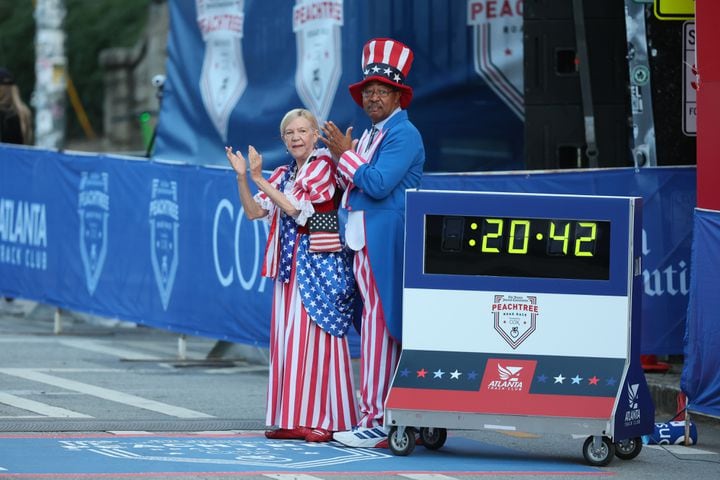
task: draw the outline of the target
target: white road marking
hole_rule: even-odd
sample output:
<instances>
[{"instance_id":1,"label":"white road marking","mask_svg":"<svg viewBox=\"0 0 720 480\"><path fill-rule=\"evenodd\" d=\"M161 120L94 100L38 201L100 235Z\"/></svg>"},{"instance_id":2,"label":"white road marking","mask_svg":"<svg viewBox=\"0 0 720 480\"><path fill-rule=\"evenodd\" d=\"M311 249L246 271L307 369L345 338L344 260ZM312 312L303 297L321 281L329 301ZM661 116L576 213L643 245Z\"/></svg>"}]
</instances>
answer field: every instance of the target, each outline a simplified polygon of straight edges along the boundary
<instances>
[{"instance_id":1,"label":"white road marking","mask_svg":"<svg viewBox=\"0 0 720 480\"><path fill-rule=\"evenodd\" d=\"M123 404L156 412L178 418L214 418L214 416L192 410L163 403L118 391L45 374L33 369L11 368L2 368L0 373L51 385Z\"/></svg>"},{"instance_id":2,"label":"white road marking","mask_svg":"<svg viewBox=\"0 0 720 480\"><path fill-rule=\"evenodd\" d=\"M0 420L11 420L28 419L41 420L46 419L49 417L38 415L20 415L18 416L0 416Z\"/></svg>"},{"instance_id":3,"label":"white road marking","mask_svg":"<svg viewBox=\"0 0 720 480\"><path fill-rule=\"evenodd\" d=\"M17 343L21 341L24 343L47 343L54 342L56 339L37 337L36 338L18 335L3 335L3 337L0 337L0 343Z\"/></svg>"},{"instance_id":4,"label":"white road marking","mask_svg":"<svg viewBox=\"0 0 720 480\"><path fill-rule=\"evenodd\" d=\"M94 418L91 416L87 415L62 408L53 406L32 400L23 398L6 393L0 392L0 403L28 411L40 414L47 417L74 418Z\"/></svg>"},{"instance_id":5,"label":"white road marking","mask_svg":"<svg viewBox=\"0 0 720 480\"><path fill-rule=\"evenodd\" d=\"M157 360L157 356L146 354L133 350L115 347L98 341L78 339L64 339L59 341L59 343L65 346L107 355L130 360Z\"/></svg>"},{"instance_id":6,"label":"white road marking","mask_svg":"<svg viewBox=\"0 0 720 480\"><path fill-rule=\"evenodd\" d=\"M161 353L163 355L151 354L146 353L130 348L123 348L111 345L109 342L78 338L74 339L70 338L45 337L29 338L27 336L9 335L0 338L0 343L16 343L20 341L27 343L47 343L58 344L73 348L107 355L128 360L151 361L167 361L177 354L177 348L169 345L167 347L148 344L142 344L142 350ZM192 352L199 360L204 360L204 353L199 351ZM188 348L188 355L191 356L191 351Z\"/></svg>"}]
</instances>

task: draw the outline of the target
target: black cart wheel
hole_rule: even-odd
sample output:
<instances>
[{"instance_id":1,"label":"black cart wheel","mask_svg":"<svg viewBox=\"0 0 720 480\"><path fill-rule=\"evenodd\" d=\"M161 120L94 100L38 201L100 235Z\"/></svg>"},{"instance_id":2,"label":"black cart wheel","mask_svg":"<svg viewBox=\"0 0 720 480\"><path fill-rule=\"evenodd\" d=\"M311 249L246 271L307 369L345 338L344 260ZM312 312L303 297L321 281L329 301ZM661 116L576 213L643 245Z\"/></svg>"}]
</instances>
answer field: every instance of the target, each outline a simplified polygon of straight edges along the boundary
<instances>
[{"instance_id":1,"label":"black cart wheel","mask_svg":"<svg viewBox=\"0 0 720 480\"><path fill-rule=\"evenodd\" d=\"M404 428L400 434L397 426L392 426L388 436L388 444L389 448L394 455L401 456L407 456L415 449L415 432L413 428L409 427Z\"/></svg>"},{"instance_id":2,"label":"black cart wheel","mask_svg":"<svg viewBox=\"0 0 720 480\"><path fill-rule=\"evenodd\" d=\"M619 458L625 460L629 460L634 458L638 456L641 451L643 446L641 437L634 437L636 438L627 439L615 442L615 455Z\"/></svg>"},{"instance_id":3,"label":"black cart wheel","mask_svg":"<svg viewBox=\"0 0 720 480\"><path fill-rule=\"evenodd\" d=\"M447 438L447 430L444 428L436 428L424 427L420 429L420 438L423 444L427 449L434 450L440 449L445 443Z\"/></svg>"},{"instance_id":4,"label":"black cart wheel","mask_svg":"<svg viewBox=\"0 0 720 480\"><path fill-rule=\"evenodd\" d=\"M591 436L586 439L583 446L583 454L586 461L593 466L605 466L610 463L615 453L615 446L608 437L597 437L599 441L596 445L595 438Z\"/></svg>"}]
</instances>

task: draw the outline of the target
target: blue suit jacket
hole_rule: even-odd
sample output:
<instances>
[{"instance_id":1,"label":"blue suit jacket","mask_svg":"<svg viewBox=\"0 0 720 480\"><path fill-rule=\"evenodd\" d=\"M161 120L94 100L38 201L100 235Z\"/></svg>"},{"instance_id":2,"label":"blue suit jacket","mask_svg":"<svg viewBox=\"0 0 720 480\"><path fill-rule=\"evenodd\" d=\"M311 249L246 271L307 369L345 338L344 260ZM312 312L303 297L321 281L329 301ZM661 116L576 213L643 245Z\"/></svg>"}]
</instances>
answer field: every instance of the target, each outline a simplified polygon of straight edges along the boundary
<instances>
[{"instance_id":1,"label":"blue suit jacket","mask_svg":"<svg viewBox=\"0 0 720 480\"><path fill-rule=\"evenodd\" d=\"M364 210L365 230L365 239L371 267L378 289L385 318L390 333L397 341L401 341L402 329L402 295L405 207L405 190L420 187L425 157L425 153L421 135L408 118L407 112L403 110L391 117L383 127L384 136L374 154L367 164L359 166L353 178L354 187L349 193L348 210Z\"/></svg>"}]
</instances>

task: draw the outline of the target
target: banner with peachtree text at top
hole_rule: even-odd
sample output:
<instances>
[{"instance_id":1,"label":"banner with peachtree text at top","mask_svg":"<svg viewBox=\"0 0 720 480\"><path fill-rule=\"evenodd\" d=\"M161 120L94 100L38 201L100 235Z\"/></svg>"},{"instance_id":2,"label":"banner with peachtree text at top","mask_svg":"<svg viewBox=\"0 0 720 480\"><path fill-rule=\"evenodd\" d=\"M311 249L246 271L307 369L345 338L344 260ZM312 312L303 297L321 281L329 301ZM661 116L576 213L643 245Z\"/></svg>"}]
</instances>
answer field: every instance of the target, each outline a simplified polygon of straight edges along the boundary
<instances>
[{"instance_id":1,"label":"banner with peachtree text at top","mask_svg":"<svg viewBox=\"0 0 720 480\"><path fill-rule=\"evenodd\" d=\"M170 26L166 72L154 153L155 158L199 164L225 164L224 145L246 149L250 143L262 153L268 169L280 165L288 156L279 136L279 123L286 112L294 108L309 108L321 122L332 119L343 131L352 125L355 139L371 124L366 114L350 97L348 86L362 80L361 55L364 44L372 38L390 37L406 44L415 55L406 83L413 88L414 96L407 113L423 135L427 158L425 171L467 171L514 170L523 168L523 0L456 0L439 2L430 0L305 0L283 1L249 0L169 0Z\"/></svg>"}]
</instances>

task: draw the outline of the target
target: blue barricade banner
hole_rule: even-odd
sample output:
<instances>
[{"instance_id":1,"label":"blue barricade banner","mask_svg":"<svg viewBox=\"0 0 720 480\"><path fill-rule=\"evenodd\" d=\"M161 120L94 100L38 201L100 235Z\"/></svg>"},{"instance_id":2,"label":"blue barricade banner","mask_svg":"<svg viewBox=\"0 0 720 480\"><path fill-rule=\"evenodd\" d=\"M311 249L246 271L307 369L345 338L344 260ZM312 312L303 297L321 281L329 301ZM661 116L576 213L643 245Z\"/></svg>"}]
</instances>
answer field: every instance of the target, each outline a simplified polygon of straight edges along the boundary
<instances>
[{"instance_id":1,"label":"blue barricade banner","mask_svg":"<svg viewBox=\"0 0 720 480\"><path fill-rule=\"evenodd\" d=\"M313 112L321 122L330 118L343 130L352 125L357 139L370 124L365 113L351 99L347 86L362 79L361 54L365 42L374 37L392 37L408 45L414 51L414 61L406 82L415 92L409 111L410 118L423 134L427 156L426 171L472 171L523 169L523 0L454 0L446 3L429 0L299 0L291 1L241 0L169 0L170 30L167 67L154 154L154 158L200 164L225 164L224 145L231 145L244 151L252 144L262 153L268 170L280 165L287 156L279 134L279 122L289 109L304 107Z\"/></svg>"},{"instance_id":2,"label":"blue barricade banner","mask_svg":"<svg viewBox=\"0 0 720 480\"><path fill-rule=\"evenodd\" d=\"M691 293L689 301L685 340L685 358L681 380L681 386L688 398L688 409L720 417L720 338L720 331L718 323L718 313L720 309L720 297L717 293L717 287L720 282L720 256L717 249L720 244L720 212L695 209L694 238L692 248L692 258Z\"/></svg>"},{"instance_id":3,"label":"blue barricade banner","mask_svg":"<svg viewBox=\"0 0 720 480\"><path fill-rule=\"evenodd\" d=\"M166 330L261 346L268 345L272 281L259 276L267 233L265 222L247 220L239 203L234 174L227 168L168 163L102 155L60 153L0 144L0 294L22 297L74 310L119 318ZM696 174L695 167L665 167L659 168L555 172L522 172L501 174L425 175L422 188L430 189L643 196L643 275L644 279L642 353L681 354L689 287L690 250ZM353 333L351 346L357 351L357 336Z\"/></svg>"},{"instance_id":4,"label":"blue barricade banner","mask_svg":"<svg viewBox=\"0 0 720 480\"><path fill-rule=\"evenodd\" d=\"M5 294L27 298L69 309L118 318L177 332L264 346L268 344L272 281L259 276L267 232L263 222L251 222L245 218L239 203L235 178L228 170L185 165L175 165L99 155L71 155L31 149L6 149L0 145L0 291Z\"/></svg>"}]
</instances>

